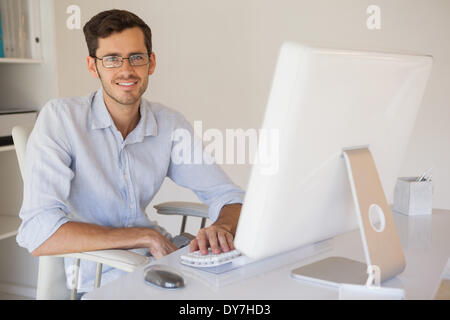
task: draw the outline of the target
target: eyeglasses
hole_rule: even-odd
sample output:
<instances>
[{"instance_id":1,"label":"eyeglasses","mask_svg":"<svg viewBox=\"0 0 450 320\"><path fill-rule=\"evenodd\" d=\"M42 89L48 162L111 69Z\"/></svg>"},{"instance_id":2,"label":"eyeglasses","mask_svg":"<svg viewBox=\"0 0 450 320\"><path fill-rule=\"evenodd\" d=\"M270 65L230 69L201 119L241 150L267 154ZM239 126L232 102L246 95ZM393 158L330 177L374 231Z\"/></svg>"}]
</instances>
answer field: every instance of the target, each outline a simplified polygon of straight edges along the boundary
<instances>
[{"instance_id":1,"label":"eyeglasses","mask_svg":"<svg viewBox=\"0 0 450 320\"><path fill-rule=\"evenodd\" d=\"M118 68L122 66L124 61L124 60L128 60L131 66L141 66L149 64L150 62L149 54L145 53L140 53L138 54L133 54L126 58L119 56L106 56L102 58L94 57L95 59L100 60L102 61L103 67L108 68Z\"/></svg>"}]
</instances>

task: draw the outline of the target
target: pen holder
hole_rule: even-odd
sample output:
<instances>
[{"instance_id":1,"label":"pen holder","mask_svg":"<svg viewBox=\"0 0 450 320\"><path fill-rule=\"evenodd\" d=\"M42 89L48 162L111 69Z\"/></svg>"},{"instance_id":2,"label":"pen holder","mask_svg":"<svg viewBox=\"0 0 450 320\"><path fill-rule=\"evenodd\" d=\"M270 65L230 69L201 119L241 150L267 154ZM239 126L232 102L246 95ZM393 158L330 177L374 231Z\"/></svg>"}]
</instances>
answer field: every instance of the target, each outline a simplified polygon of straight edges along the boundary
<instances>
[{"instance_id":1,"label":"pen holder","mask_svg":"<svg viewBox=\"0 0 450 320\"><path fill-rule=\"evenodd\" d=\"M432 181L417 181L418 177L400 177L397 181L394 191L394 210L400 213L408 215L428 215L432 213L432 196L433 190L432 185Z\"/></svg>"}]
</instances>

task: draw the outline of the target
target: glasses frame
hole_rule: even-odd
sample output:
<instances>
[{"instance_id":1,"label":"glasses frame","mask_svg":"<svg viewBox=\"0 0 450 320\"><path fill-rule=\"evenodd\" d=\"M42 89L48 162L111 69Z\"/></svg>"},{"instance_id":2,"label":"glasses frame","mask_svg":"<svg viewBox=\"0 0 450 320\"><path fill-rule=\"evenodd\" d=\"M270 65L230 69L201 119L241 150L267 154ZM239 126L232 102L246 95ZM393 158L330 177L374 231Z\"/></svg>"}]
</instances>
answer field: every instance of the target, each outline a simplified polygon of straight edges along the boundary
<instances>
[{"instance_id":1,"label":"glasses frame","mask_svg":"<svg viewBox=\"0 0 450 320\"><path fill-rule=\"evenodd\" d=\"M151 62L150 58L151 54L147 53L135 53L137 54L132 54L127 58L121 56L115 55L111 55L105 56L102 58L96 57L98 56L92 56L97 60L101 60L102 62L103 67L109 69L119 68L123 66L124 60L128 60L129 64L134 67L139 66L144 66L150 64ZM130 62L132 57L139 55L145 55L149 58L147 63L145 64L139 65L135 65ZM120 65L116 66L105 66L104 59L108 57L112 57L119 58L120 60Z\"/></svg>"}]
</instances>

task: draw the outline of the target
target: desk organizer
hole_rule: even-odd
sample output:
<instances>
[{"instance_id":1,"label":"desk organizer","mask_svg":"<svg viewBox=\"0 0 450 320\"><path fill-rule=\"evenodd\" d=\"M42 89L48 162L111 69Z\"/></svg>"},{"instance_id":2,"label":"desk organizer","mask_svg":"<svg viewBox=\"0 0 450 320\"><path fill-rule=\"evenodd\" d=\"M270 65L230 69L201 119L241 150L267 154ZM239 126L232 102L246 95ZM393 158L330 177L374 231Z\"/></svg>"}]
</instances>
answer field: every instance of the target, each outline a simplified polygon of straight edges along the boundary
<instances>
[{"instance_id":1,"label":"desk organizer","mask_svg":"<svg viewBox=\"0 0 450 320\"><path fill-rule=\"evenodd\" d=\"M432 181L417 181L419 177L400 177L397 181L394 191L394 210L405 215L428 215L432 213L432 196L433 190L432 185Z\"/></svg>"}]
</instances>

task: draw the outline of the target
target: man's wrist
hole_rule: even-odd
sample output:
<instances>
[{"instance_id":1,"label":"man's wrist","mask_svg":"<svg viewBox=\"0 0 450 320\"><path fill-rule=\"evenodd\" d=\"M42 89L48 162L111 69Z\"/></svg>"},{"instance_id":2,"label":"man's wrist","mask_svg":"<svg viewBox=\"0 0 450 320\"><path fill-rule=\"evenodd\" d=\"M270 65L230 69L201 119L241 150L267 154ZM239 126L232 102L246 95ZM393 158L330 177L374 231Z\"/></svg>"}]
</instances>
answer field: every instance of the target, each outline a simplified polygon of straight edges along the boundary
<instances>
[{"instance_id":1,"label":"man's wrist","mask_svg":"<svg viewBox=\"0 0 450 320\"><path fill-rule=\"evenodd\" d=\"M133 232L135 233L136 237L136 241L134 245L132 246L135 248L151 248L155 246L159 233L156 231L150 228L142 228L136 227L138 228L134 228Z\"/></svg>"},{"instance_id":2,"label":"man's wrist","mask_svg":"<svg viewBox=\"0 0 450 320\"><path fill-rule=\"evenodd\" d=\"M240 214L242 207L242 203L237 203L233 204L228 204L223 206L220 212L218 220L214 224L215 226L220 227L226 230L232 234L235 235Z\"/></svg>"}]
</instances>

